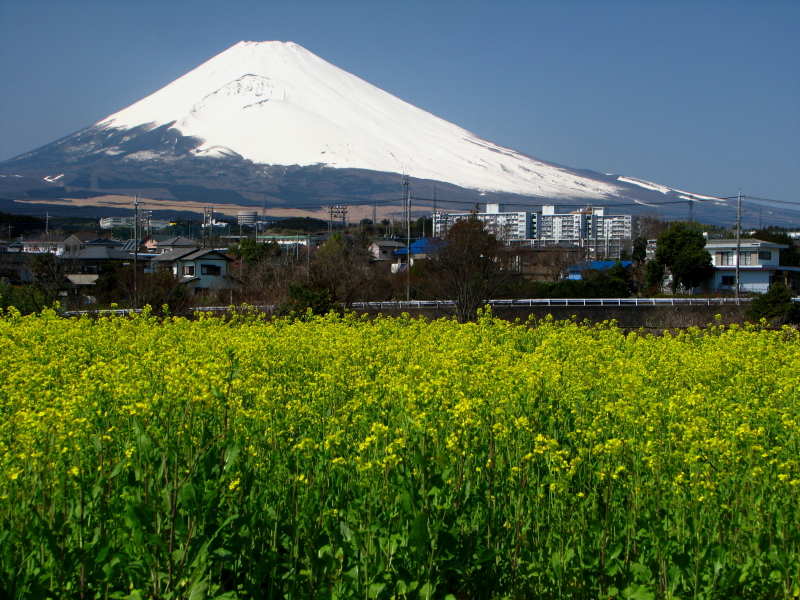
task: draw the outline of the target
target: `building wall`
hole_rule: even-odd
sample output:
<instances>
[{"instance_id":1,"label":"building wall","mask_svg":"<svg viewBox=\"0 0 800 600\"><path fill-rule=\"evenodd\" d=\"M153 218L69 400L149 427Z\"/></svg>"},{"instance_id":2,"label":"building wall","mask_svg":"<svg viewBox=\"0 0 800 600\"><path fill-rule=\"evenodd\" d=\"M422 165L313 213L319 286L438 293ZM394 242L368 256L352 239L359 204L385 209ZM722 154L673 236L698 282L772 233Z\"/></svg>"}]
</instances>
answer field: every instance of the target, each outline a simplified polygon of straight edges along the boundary
<instances>
[{"instance_id":1,"label":"building wall","mask_svg":"<svg viewBox=\"0 0 800 600\"><path fill-rule=\"evenodd\" d=\"M230 287L229 281L226 277L227 273L227 261L223 259L202 258L194 260L177 260L173 272L177 277L191 276L199 278L200 281L195 283L194 288L213 289L225 289ZM220 271L218 275L203 272L203 265L218 267ZM191 272L187 272L187 267L191 267Z\"/></svg>"},{"instance_id":2,"label":"building wall","mask_svg":"<svg viewBox=\"0 0 800 600\"><path fill-rule=\"evenodd\" d=\"M486 229L504 242L526 242L533 247L541 247L561 243L566 243L590 248L595 257L617 258L623 250L630 250L633 234L633 217L629 215L604 215L604 208L584 209L569 213L557 213L554 205L543 205L541 213L517 212L503 212L503 206L498 204L487 204L487 212L475 214L484 224ZM454 223L462 219L469 218L471 213L444 213L440 212L433 215L433 236L443 237Z\"/></svg>"},{"instance_id":3,"label":"building wall","mask_svg":"<svg viewBox=\"0 0 800 600\"><path fill-rule=\"evenodd\" d=\"M475 214L477 218L484 223L485 229L501 241L515 241L528 239L534 236L535 229L533 225L531 213L527 212L487 212ZM470 218L472 213L444 213L438 212L433 215L433 237L444 237L449 229L458 221ZM488 205L490 210L498 210L500 205Z\"/></svg>"},{"instance_id":4,"label":"building wall","mask_svg":"<svg viewBox=\"0 0 800 600\"><path fill-rule=\"evenodd\" d=\"M779 266L779 250L773 249L765 249L761 250L753 249L745 249L740 251L740 266L762 266L775 267ZM712 257L714 266L736 266L736 255L735 246L730 249L712 249Z\"/></svg>"},{"instance_id":5,"label":"building wall","mask_svg":"<svg viewBox=\"0 0 800 600\"><path fill-rule=\"evenodd\" d=\"M756 269L750 270L743 267L740 270L740 286L739 290L742 292L749 292L766 293L774 278L774 271L763 269ZM729 269L721 269L717 268L714 272L712 290L718 290L731 291L735 290L735 268Z\"/></svg>"}]
</instances>

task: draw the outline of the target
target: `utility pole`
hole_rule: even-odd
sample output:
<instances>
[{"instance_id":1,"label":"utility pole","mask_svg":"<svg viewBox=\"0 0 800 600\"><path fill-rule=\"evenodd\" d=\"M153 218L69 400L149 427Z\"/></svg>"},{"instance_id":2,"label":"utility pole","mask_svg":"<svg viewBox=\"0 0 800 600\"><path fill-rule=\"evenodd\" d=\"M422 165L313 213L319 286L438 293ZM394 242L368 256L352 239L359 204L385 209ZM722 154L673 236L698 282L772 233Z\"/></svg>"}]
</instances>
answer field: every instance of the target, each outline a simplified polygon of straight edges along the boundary
<instances>
[{"instance_id":1,"label":"utility pole","mask_svg":"<svg viewBox=\"0 0 800 600\"><path fill-rule=\"evenodd\" d=\"M213 248L213 229L214 209L210 206L206 206L204 210L203 233L203 248L206 248L207 240L210 246ZM205 233L207 229L209 233Z\"/></svg>"},{"instance_id":2,"label":"utility pole","mask_svg":"<svg viewBox=\"0 0 800 600\"><path fill-rule=\"evenodd\" d=\"M406 280L406 302L410 301L410 285L411 253L411 220L410 216L411 212L410 202L409 185L410 181L408 175L403 174L402 183L404 190L404 205L406 214L407 230L407 257Z\"/></svg>"},{"instance_id":3,"label":"utility pole","mask_svg":"<svg viewBox=\"0 0 800 600\"><path fill-rule=\"evenodd\" d=\"M138 308L138 243L139 207L138 209L140 203L137 194L134 200L134 277L134 309Z\"/></svg>"},{"instance_id":4,"label":"utility pole","mask_svg":"<svg viewBox=\"0 0 800 600\"><path fill-rule=\"evenodd\" d=\"M46 214L46 235L49 235L50 231L49 230L49 210Z\"/></svg>"},{"instance_id":5,"label":"utility pole","mask_svg":"<svg viewBox=\"0 0 800 600\"><path fill-rule=\"evenodd\" d=\"M373 232L374 230L377 234L377 202L375 198L373 200L373 212L372 216Z\"/></svg>"},{"instance_id":6,"label":"utility pole","mask_svg":"<svg viewBox=\"0 0 800 600\"><path fill-rule=\"evenodd\" d=\"M432 220L431 237L435 236L436 212L436 185L434 182L433 186L432 209Z\"/></svg>"},{"instance_id":7,"label":"utility pole","mask_svg":"<svg viewBox=\"0 0 800 600\"><path fill-rule=\"evenodd\" d=\"M737 227L736 238L735 272L735 301L738 306L739 304L739 295L740 261L740 247L741 225L741 208L742 198L741 191L739 189L737 205L737 216L736 223Z\"/></svg>"},{"instance_id":8,"label":"utility pole","mask_svg":"<svg viewBox=\"0 0 800 600\"><path fill-rule=\"evenodd\" d=\"M343 205L337 205L328 207L329 217L329 232L332 233L333 229L333 220L341 218L342 222L342 226L344 230L346 225L346 221L347 207Z\"/></svg>"}]
</instances>

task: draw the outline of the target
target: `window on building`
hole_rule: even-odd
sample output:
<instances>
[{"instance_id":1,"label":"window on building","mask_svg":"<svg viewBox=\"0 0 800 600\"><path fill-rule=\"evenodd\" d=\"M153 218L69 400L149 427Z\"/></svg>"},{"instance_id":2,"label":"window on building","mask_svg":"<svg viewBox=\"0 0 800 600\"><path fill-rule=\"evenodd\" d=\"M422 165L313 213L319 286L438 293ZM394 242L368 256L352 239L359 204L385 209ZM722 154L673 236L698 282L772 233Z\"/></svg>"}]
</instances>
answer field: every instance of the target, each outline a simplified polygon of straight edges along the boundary
<instances>
[{"instance_id":1,"label":"window on building","mask_svg":"<svg viewBox=\"0 0 800 600\"><path fill-rule=\"evenodd\" d=\"M759 251L758 256L759 260L771 260L771 251Z\"/></svg>"},{"instance_id":2,"label":"window on building","mask_svg":"<svg viewBox=\"0 0 800 600\"><path fill-rule=\"evenodd\" d=\"M217 276L221 274L221 267L217 265L211 265L205 264L207 265L201 265L201 274L206 275L217 275Z\"/></svg>"},{"instance_id":3,"label":"window on building","mask_svg":"<svg viewBox=\"0 0 800 600\"><path fill-rule=\"evenodd\" d=\"M731 286L735 285L735 276L722 276L721 279L721 284L724 286Z\"/></svg>"},{"instance_id":4,"label":"window on building","mask_svg":"<svg viewBox=\"0 0 800 600\"><path fill-rule=\"evenodd\" d=\"M740 265L743 266L750 266L751 264L751 259L752 253L748 252L741 252L740 255Z\"/></svg>"},{"instance_id":5,"label":"window on building","mask_svg":"<svg viewBox=\"0 0 800 600\"><path fill-rule=\"evenodd\" d=\"M734 252L722 252L718 254L720 260L719 264L725 266L734 266Z\"/></svg>"},{"instance_id":6,"label":"window on building","mask_svg":"<svg viewBox=\"0 0 800 600\"><path fill-rule=\"evenodd\" d=\"M194 276L195 272L195 266L193 265L184 265L183 268L183 275L186 276Z\"/></svg>"}]
</instances>

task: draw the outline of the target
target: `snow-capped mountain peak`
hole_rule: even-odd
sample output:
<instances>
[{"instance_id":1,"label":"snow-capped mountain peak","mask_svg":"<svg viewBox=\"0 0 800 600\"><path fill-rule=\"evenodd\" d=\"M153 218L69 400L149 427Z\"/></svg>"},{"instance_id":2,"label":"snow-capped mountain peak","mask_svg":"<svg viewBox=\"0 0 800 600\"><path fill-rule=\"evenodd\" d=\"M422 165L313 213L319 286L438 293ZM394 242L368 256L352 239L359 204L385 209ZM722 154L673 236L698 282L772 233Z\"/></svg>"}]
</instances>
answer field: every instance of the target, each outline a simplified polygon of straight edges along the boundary
<instances>
[{"instance_id":1,"label":"snow-capped mountain peak","mask_svg":"<svg viewBox=\"0 0 800 600\"><path fill-rule=\"evenodd\" d=\"M93 195L111 192L126 195L143 190L157 198L237 203L246 206L267 202L288 205L397 198L401 172L418 181L441 182L439 189L453 201L472 204L489 200L526 206L540 204L587 204L641 206L644 211L664 202L675 204L688 200L710 200L636 178L572 169L544 162L486 140L410 104L329 63L295 43L242 41L151 95L81 131L1 164L0 170L11 177L22 172L35 178L64 174L50 183ZM6 179L0 188L18 189ZM31 198L40 192L34 189L25 192Z\"/></svg>"},{"instance_id":2,"label":"snow-capped mountain peak","mask_svg":"<svg viewBox=\"0 0 800 600\"><path fill-rule=\"evenodd\" d=\"M240 42L154 94L96 124L98 128L118 130L168 125L181 135L203 140L194 150L196 155L236 154L255 163L270 165L321 165L334 168L352 168L388 172L405 172L416 178L438 180L473 189L553 197L576 197L597 198L619 193L616 185L583 177L481 139L463 129L411 105L334 66L295 43L269 42Z\"/></svg>"}]
</instances>

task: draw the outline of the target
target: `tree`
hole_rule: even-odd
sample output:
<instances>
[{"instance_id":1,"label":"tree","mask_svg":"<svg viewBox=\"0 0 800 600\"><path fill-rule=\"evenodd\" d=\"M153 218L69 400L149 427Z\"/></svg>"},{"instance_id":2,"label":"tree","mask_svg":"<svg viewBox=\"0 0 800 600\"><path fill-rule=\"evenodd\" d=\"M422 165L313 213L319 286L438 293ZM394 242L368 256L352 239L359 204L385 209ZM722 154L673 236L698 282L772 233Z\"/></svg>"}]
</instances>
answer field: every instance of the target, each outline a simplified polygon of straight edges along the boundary
<instances>
[{"instance_id":1,"label":"tree","mask_svg":"<svg viewBox=\"0 0 800 600\"><path fill-rule=\"evenodd\" d=\"M753 300L745 316L752 321L757 322L763 318L769 321L777 321L779 324L786 321L796 323L800 323L800 305L793 302L791 291L781 282L775 282L770 287L767 293Z\"/></svg>"},{"instance_id":2,"label":"tree","mask_svg":"<svg viewBox=\"0 0 800 600\"><path fill-rule=\"evenodd\" d=\"M643 237L637 237L634 241L631 255L631 259L637 266L645 263L647 252L647 239Z\"/></svg>"},{"instance_id":3,"label":"tree","mask_svg":"<svg viewBox=\"0 0 800 600\"><path fill-rule=\"evenodd\" d=\"M278 314L282 316L293 314L301 320L306 320L309 308L313 315L325 315L332 311L340 315L344 314L342 308L329 290L308 284L293 284L289 286L286 299L279 308Z\"/></svg>"},{"instance_id":4,"label":"tree","mask_svg":"<svg viewBox=\"0 0 800 600\"><path fill-rule=\"evenodd\" d=\"M711 260L710 254L704 249L693 248L686 248L680 252L671 268L673 277L673 291L677 284L683 285L686 289L691 289L697 286L705 280L712 276L714 270Z\"/></svg>"},{"instance_id":5,"label":"tree","mask_svg":"<svg viewBox=\"0 0 800 600\"><path fill-rule=\"evenodd\" d=\"M345 307L349 307L357 298L358 293L369 284L371 273L369 267L369 259L371 255L365 250L358 247L340 233L334 233L324 244L318 248L312 256L309 277L313 285L319 289L328 290L332 295L334 299L342 303Z\"/></svg>"},{"instance_id":6,"label":"tree","mask_svg":"<svg viewBox=\"0 0 800 600\"><path fill-rule=\"evenodd\" d=\"M558 282L564 277L569 267L576 262L576 254L573 249L556 247L551 249L545 248L540 254L546 261L546 266L545 268L553 282Z\"/></svg>"},{"instance_id":7,"label":"tree","mask_svg":"<svg viewBox=\"0 0 800 600\"><path fill-rule=\"evenodd\" d=\"M673 294L679 285L689 288L696 286L714 272L710 254L705 249L706 240L701 231L680 222L673 222L666 231L658 237L655 260L672 271L672 288Z\"/></svg>"},{"instance_id":8,"label":"tree","mask_svg":"<svg viewBox=\"0 0 800 600\"><path fill-rule=\"evenodd\" d=\"M800 266L800 249L795 245L794 241L786 232L776 228L772 227L753 232L752 238L772 243L788 245L789 248L780 251L780 266Z\"/></svg>"},{"instance_id":9,"label":"tree","mask_svg":"<svg viewBox=\"0 0 800 600\"><path fill-rule=\"evenodd\" d=\"M638 237L642 238L646 241L652 239L656 239L669 228L668 222L662 221L657 215L649 214L636 217L636 230L638 233Z\"/></svg>"},{"instance_id":10,"label":"tree","mask_svg":"<svg viewBox=\"0 0 800 600\"><path fill-rule=\"evenodd\" d=\"M479 308L499 290L511 274L501 256L502 245L495 237L484 230L483 224L473 213L468 219L460 220L449 229L446 239L439 244L429 259L433 267L437 294L443 299L453 300L455 317L462 323L475 318Z\"/></svg>"},{"instance_id":11,"label":"tree","mask_svg":"<svg viewBox=\"0 0 800 600\"><path fill-rule=\"evenodd\" d=\"M645 264L644 273L644 282L648 295L653 295L661 292L663 284L664 274L664 269L663 265L655 260L651 260Z\"/></svg>"},{"instance_id":12,"label":"tree","mask_svg":"<svg viewBox=\"0 0 800 600\"><path fill-rule=\"evenodd\" d=\"M263 262L271 258L279 257L281 253L278 243L274 240L268 243L259 243L251 239L247 238L240 241L240 243L231 245L228 252L234 259L240 260L247 265L250 266Z\"/></svg>"},{"instance_id":13,"label":"tree","mask_svg":"<svg viewBox=\"0 0 800 600\"><path fill-rule=\"evenodd\" d=\"M94 292L99 304L109 304L114 303L124 306L133 306L136 290L140 306L150 305L157 315L161 310L163 305L167 304L171 312L178 313L188 308L191 299L190 294L185 285L181 285L178 279L169 271L160 271L152 273L140 273L134 286L134 267L130 265L121 265L117 263L108 266L106 272L95 281Z\"/></svg>"}]
</instances>

